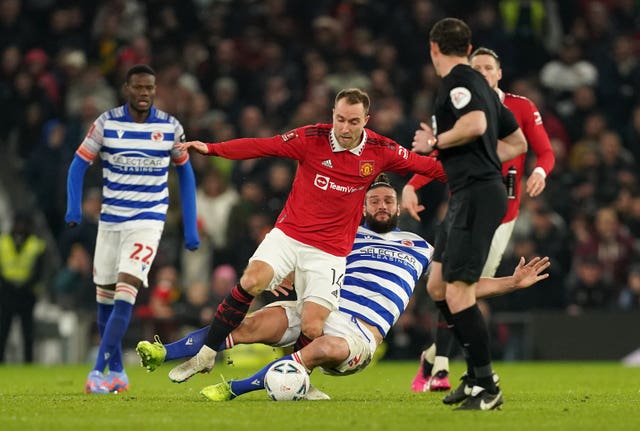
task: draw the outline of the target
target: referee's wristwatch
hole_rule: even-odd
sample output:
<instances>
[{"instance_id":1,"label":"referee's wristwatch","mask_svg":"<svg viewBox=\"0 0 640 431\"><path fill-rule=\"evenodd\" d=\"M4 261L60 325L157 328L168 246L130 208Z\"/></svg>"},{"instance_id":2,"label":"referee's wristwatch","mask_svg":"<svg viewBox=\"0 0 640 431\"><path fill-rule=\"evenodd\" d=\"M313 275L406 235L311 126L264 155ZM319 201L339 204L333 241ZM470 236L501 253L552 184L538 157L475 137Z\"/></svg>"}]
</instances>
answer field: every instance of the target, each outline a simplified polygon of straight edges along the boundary
<instances>
[{"instance_id":1,"label":"referee's wristwatch","mask_svg":"<svg viewBox=\"0 0 640 431\"><path fill-rule=\"evenodd\" d=\"M430 146L432 150L435 149L437 149L438 140L436 136L433 136L427 140L428 145Z\"/></svg>"}]
</instances>

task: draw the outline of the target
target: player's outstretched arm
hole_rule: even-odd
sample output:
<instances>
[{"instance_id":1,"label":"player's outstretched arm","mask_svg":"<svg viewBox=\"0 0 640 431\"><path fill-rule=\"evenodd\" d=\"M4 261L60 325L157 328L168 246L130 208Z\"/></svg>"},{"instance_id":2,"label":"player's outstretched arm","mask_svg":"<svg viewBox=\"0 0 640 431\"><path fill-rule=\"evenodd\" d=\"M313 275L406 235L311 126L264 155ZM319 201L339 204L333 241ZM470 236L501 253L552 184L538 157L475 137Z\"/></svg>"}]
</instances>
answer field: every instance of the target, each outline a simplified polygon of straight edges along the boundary
<instances>
[{"instance_id":1,"label":"player's outstretched arm","mask_svg":"<svg viewBox=\"0 0 640 431\"><path fill-rule=\"evenodd\" d=\"M208 155L208 148L206 143L199 141L189 141L185 142L176 144L176 148L181 151L188 151L189 148L192 148L199 153L204 155Z\"/></svg>"},{"instance_id":2,"label":"player's outstretched arm","mask_svg":"<svg viewBox=\"0 0 640 431\"><path fill-rule=\"evenodd\" d=\"M418 221L422 220L421 219L418 213L425 209L424 205L419 204L418 197L414 187L411 185L405 185L402 191L401 198L401 205L402 209L407 211L412 218Z\"/></svg>"},{"instance_id":3,"label":"player's outstretched arm","mask_svg":"<svg viewBox=\"0 0 640 431\"><path fill-rule=\"evenodd\" d=\"M488 277L484 277L479 280L476 291L476 298L483 298L501 295L517 290L527 288L541 280L548 278L549 274L544 272L551 264L548 257L535 257L526 264L523 256L514 270L513 276L494 278Z\"/></svg>"}]
</instances>

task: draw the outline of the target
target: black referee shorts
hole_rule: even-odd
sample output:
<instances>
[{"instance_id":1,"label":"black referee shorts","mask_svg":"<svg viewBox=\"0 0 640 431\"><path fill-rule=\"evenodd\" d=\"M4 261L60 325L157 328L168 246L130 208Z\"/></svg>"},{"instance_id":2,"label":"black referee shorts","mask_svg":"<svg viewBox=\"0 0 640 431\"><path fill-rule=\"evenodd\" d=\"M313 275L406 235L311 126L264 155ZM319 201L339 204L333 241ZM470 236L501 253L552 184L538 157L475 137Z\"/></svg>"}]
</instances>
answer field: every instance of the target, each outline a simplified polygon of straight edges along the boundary
<instances>
[{"instance_id":1,"label":"black referee shorts","mask_svg":"<svg viewBox=\"0 0 640 431\"><path fill-rule=\"evenodd\" d=\"M438 229L433 260L443 263L443 278L446 282L461 281L468 283L473 283L479 280L488 255L494 233L506 213L507 199L505 185L500 181L491 181L474 184L452 194L449 201L449 206L445 219Z\"/></svg>"}]
</instances>

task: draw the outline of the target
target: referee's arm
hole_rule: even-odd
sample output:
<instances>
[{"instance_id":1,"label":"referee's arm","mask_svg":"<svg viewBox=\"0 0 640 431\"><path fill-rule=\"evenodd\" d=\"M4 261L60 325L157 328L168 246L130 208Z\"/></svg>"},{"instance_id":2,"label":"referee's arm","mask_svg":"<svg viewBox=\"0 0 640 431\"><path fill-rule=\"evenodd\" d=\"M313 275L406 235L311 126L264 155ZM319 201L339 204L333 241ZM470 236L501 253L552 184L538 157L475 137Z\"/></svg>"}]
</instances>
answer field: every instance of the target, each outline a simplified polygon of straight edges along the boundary
<instances>
[{"instance_id":1,"label":"referee's arm","mask_svg":"<svg viewBox=\"0 0 640 431\"><path fill-rule=\"evenodd\" d=\"M512 133L498 140L497 149L497 153L501 163L510 160L527 151L527 142L521 129L519 128Z\"/></svg>"},{"instance_id":2,"label":"referee's arm","mask_svg":"<svg viewBox=\"0 0 640 431\"><path fill-rule=\"evenodd\" d=\"M466 144L473 141L485 133L487 126L486 114L483 111L477 110L466 113L459 118L451 129L438 135L438 148L443 149L450 148Z\"/></svg>"}]
</instances>

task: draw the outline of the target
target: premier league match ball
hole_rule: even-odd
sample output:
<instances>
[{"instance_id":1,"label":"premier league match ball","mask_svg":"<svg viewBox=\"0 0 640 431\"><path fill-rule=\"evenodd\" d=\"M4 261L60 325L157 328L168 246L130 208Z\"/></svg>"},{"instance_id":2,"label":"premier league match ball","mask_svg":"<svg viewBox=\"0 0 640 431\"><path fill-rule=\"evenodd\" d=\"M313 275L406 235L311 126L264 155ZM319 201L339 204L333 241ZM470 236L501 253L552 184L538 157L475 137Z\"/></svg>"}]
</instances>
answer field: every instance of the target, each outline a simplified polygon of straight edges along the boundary
<instances>
[{"instance_id":1,"label":"premier league match ball","mask_svg":"<svg viewBox=\"0 0 640 431\"><path fill-rule=\"evenodd\" d=\"M275 401L295 401L303 399L307 392L310 384L309 376L303 366L297 362L292 360L282 360L274 363L268 370L264 379L265 389L270 398Z\"/></svg>"}]
</instances>

